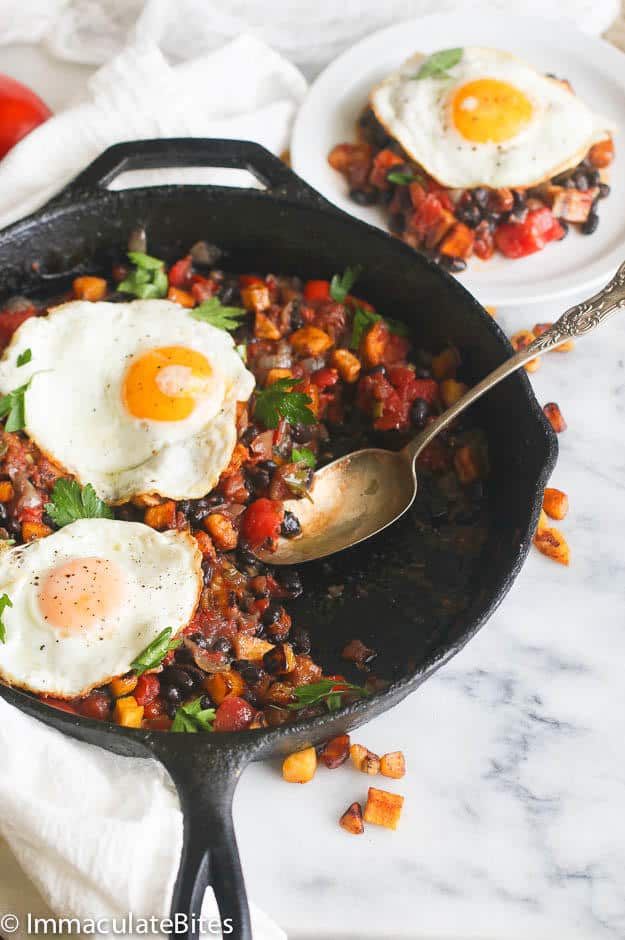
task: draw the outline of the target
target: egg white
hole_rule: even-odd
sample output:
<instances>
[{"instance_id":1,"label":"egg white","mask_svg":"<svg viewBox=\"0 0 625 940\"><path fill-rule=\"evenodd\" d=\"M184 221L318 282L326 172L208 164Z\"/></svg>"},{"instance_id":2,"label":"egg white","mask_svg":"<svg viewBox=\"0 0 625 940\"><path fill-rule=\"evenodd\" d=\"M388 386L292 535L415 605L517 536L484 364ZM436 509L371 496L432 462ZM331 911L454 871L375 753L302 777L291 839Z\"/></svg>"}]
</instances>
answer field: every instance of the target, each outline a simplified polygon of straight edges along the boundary
<instances>
[{"instance_id":1,"label":"egg white","mask_svg":"<svg viewBox=\"0 0 625 940\"><path fill-rule=\"evenodd\" d=\"M196 541L189 533L173 531L161 533L143 524L104 519L81 519L46 537L5 551L0 556L0 593L8 594L13 606L2 611L7 641L0 645L0 677L11 685L61 698L80 697L113 678L128 672L133 661L165 628L171 627L174 635L190 621L194 614L202 584L201 557ZM40 610L38 595L42 581L49 570L70 559L95 556L110 561L122 568L127 580L126 601L104 625L63 635L47 623Z\"/></svg>"},{"instance_id":2,"label":"egg white","mask_svg":"<svg viewBox=\"0 0 625 940\"><path fill-rule=\"evenodd\" d=\"M610 136L615 129L610 121L595 113L562 83L547 77L511 54L489 48L465 47L460 61L448 71L447 77L433 76L416 80L416 75L425 57L419 53L413 56L371 92L370 103L378 120L413 160L442 185L450 188L499 187L525 187L537 184L579 163L593 144ZM454 126L451 113L452 100L457 90L468 82L488 78L507 82L523 93L532 102L533 112L530 121L512 138L502 142L475 143L464 138Z\"/></svg>"},{"instance_id":3,"label":"egg white","mask_svg":"<svg viewBox=\"0 0 625 940\"><path fill-rule=\"evenodd\" d=\"M52 309L46 316L28 319L18 329L0 361L0 392L7 393L31 380L25 396L26 432L45 454L84 483L91 483L100 497L110 502L121 502L139 494L152 493L175 499L202 497L213 488L229 460L236 442L236 402L248 400L254 387L254 377L243 365L230 334L191 317L188 311L166 300L141 300L124 303L74 301ZM207 359L212 371L208 392L198 399L190 417L177 421L159 421L133 418L125 406L122 393L124 377L130 363L147 351L166 346L180 346L195 350ZM29 347L33 356L27 365L17 367L18 355Z\"/></svg>"}]
</instances>

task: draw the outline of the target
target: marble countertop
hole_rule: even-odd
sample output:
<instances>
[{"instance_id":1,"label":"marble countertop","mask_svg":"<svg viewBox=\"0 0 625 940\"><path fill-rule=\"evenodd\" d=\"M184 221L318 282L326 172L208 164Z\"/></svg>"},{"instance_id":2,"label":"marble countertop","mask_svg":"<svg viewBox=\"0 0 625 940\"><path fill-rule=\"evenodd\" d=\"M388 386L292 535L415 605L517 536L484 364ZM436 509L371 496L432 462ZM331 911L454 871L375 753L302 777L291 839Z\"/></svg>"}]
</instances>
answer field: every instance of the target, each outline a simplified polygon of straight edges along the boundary
<instances>
[{"instance_id":1,"label":"marble countertop","mask_svg":"<svg viewBox=\"0 0 625 940\"><path fill-rule=\"evenodd\" d=\"M320 772L311 786L286 787L275 764L254 765L245 772L235 799L235 821L250 894L296 940L400 940L514 940L518 938L582 940L625 937L625 552L625 318L609 322L566 355L549 355L532 379L539 401L558 401L568 423L552 483L568 492L571 510L561 526L572 548L571 567L564 569L534 551L502 607L470 645L406 702L358 732L356 738L378 753L402 748L410 771L393 789L406 795L404 814L397 833L369 827L361 838L349 838L336 823L349 802L366 796L367 779L351 772ZM39 50L22 47L1 49L0 67L35 87L57 109L77 93L89 69L53 61ZM499 321L507 332L558 316L561 310L535 309L499 312Z\"/></svg>"}]
</instances>

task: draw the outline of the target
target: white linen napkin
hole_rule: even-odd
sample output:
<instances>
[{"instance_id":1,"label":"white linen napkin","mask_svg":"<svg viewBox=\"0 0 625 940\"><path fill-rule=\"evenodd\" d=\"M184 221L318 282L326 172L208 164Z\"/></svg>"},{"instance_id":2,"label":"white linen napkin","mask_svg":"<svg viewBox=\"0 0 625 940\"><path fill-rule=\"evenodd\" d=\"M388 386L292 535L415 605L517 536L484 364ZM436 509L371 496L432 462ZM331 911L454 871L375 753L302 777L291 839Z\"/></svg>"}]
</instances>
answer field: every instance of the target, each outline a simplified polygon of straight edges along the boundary
<instances>
[{"instance_id":1,"label":"white linen napkin","mask_svg":"<svg viewBox=\"0 0 625 940\"><path fill-rule=\"evenodd\" d=\"M146 916L167 916L182 845L182 819L177 796L168 776L154 761L125 759L68 739L0 702L0 835L10 856L0 854L0 871L11 871L11 877L0 878L0 912L21 914L22 926L13 936L26 938L26 912L81 917L118 917L130 912ZM277 153L287 146L291 120L307 86L301 74L262 42L243 35L217 51L172 68L154 43L140 43L124 50L90 79L88 99L51 119L22 141L0 164L0 227L40 206L108 145L128 139L175 136L214 136L254 139ZM254 940L285 940L285 933L252 904ZM189 176L205 182L214 171L175 171L180 181ZM210 890L204 899L204 917L216 916L215 898ZM159 182L159 170L139 173L141 185Z\"/></svg>"}]
</instances>

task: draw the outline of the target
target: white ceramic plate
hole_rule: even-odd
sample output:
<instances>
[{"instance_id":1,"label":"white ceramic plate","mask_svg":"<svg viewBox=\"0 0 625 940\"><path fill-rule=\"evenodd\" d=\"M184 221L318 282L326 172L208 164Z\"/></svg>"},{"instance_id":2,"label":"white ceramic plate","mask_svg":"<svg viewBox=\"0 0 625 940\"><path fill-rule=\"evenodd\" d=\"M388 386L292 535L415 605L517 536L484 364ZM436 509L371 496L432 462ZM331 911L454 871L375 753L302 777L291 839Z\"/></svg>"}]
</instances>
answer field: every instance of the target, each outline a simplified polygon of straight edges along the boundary
<instances>
[{"instance_id":1,"label":"white ceramic plate","mask_svg":"<svg viewBox=\"0 0 625 940\"><path fill-rule=\"evenodd\" d=\"M413 53L472 44L500 48L518 55L543 72L550 72L570 80L578 95L597 111L616 123L616 157L611 169L612 195L600 204L600 226L591 237L572 230L563 242L549 245L543 252L514 261L497 255L485 263L475 258L458 278L484 305L516 305L551 301L585 291L590 292L609 279L625 256L625 55L612 46L561 24L529 17L494 14L463 13L438 15L401 23L374 34L347 50L319 76L310 90L296 119L291 146L292 165L296 172L333 203L353 215L387 230L384 215L380 207L360 207L350 200L344 178L327 164L327 154L336 143L355 140L355 123L372 87Z\"/></svg>"}]
</instances>

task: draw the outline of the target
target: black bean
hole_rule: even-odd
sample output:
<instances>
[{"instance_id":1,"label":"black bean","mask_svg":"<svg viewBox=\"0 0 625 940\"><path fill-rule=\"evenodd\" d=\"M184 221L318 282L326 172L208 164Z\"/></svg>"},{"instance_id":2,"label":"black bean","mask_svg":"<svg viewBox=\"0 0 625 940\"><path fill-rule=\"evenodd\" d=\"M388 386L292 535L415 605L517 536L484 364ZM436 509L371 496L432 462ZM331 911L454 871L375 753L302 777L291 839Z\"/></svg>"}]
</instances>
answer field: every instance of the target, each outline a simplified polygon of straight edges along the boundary
<instances>
[{"instance_id":1,"label":"black bean","mask_svg":"<svg viewBox=\"0 0 625 940\"><path fill-rule=\"evenodd\" d=\"M456 218L471 228L475 228L480 222L482 218L482 214L478 205L468 205L459 207L456 211Z\"/></svg>"},{"instance_id":2,"label":"black bean","mask_svg":"<svg viewBox=\"0 0 625 940\"><path fill-rule=\"evenodd\" d=\"M386 375L386 367L380 364L364 372L364 375L376 375L374 374Z\"/></svg>"},{"instance_id":3,"label":"black bean","mask_svg":"<svg viewBox=\"0 0 625 940\"><path fill-rule=\"evenodd\" d=\"M180 703L172 703L168 702L166 705L166 710L169 718L174 719L178 710Z\"/></svg>"},{"instance_id":4,"label":"black bean","mask_svg":"<svg viewBox=\"0 0 625 940\"><path fill-rule=\"evenodd\" d=\"M406 211L411 211L413 207L412 204L412 200L410 192L410 188L407 186L403 186L398 189L399 196L398 196L400 208Z\"/></svg>"},{"instance_id":5,"label":"black bean","mask_svg":"<svg viewBox=\"0 0 625 940\"><path fill-rule=\"evenodd\" d=\"M607 183L603 182L599 182L598 187L599 191L598 196L601 199L605 198L610 195L611 189Z\"/></svg>"},{"instance_id":6,"label":"black bean","mask_svg":"<svg viewBox=\"0 0 625 940\"><path fill-rule=\"evenodd\" d=\"M405 226L405 215L401 212L391 213L388 222L390 231L397 234L401 234L404 230Z\"/></svg>"},{"instance_id":7,"label":"black bean","mask_svg":"<svg viewBox=\"0 0 625 940\"><path fill-rule=\"evenodd\" d=\"M563 230L563 233L559 240L563 240L567 235L569 232L569 225L565 220L559 219L559 223Z\"/></svg>"},{"instance_id":8,"label":"black bean","mask_svg":"<svg viewBox=\"0 0 625 940\"><path fill-rule=\"evenodd\" d=\"M594 169L586 170L586 177L588 181L589 187L593 187L597 186L600 180L600 174L598 170Z\"/></svg>"},{"instance_id":9,"label":"black bean","mask_svg":"<svg viewBox=\"0 0 625 940\"><path fill-rule=\"evenodd\" d=\"M254 554L250 549L242 545L237 548L237 562L240 568L254 568L259 574L264 570L264 565Z\"/></svg>"},{"instance_id":10,"label":"black bean","mask_svg":"<svg viewBox=\"0 0 625 940\"><path fill-rule=\"evenodd\" d=\"M195 687L201 686L205 679L206 675L202 670L195 665L189 665L185 667L185 672L189 675L192 680Z\"/></svg>"},{"instance_id":11,"label":"black bean","mask_svg":"<svg viewBox=\"0 0 625 940\"><path fill-rule=\"evenodd\" d=\"M291 437L294 442L301 444L309 442L314 437L314 432L310 426L305 425L302 423L298 423L291 427Z\"/></svg>"},{"instance_id":12,"label":"black bean","mask_svg":"<svg viewBox=\"0 0 625 940\"><path fill-rule=\"evenodd\" d=\"M490 195L490 191L485 187L478 187L470 191L473 200L482 208L486 208Z\"/></svg>"},{"instance_id":13,"label":"black bean","mask_svg":"<svg viewBox=\"0 0 625 940\"><path fill-rule=\"evenodd\" d=\"M291 330L296 330L300 328L305 324L302 315L302 304L299 298L292 301L290 321Z\"/></svg>"},{"instance_id":14,"label":"black bean","mask_svg":"<svg viewBox=\"0 0 625 940\"><path fill-rule=\"evenodd\" d=\"M234 283L224 285L218 294L223 305L237 305L240 300L240 292L238 284Z\"/></svg>"},{"instance_id":15,"label":"black bean","mask_svg":"<svg viewBox=\"0 0 625 940\"><path fill-rule=\"evenodd\" d=\"M222 636L217 638L214 642L212 647L213 651L222 653L226 655L231 654L233 649L231 641L227 638Z\"/></svg>"},{"instance_id":16,"label":"black bean","mask_svg":"<svg viewBox=\"0 0 625 940\"><path fill-rule=\"evenodd\" d=\"M374 205L378 200L378 193L374 188L366 189L362 189L352 188L349 194L351 199L357 204L363 206L367 206Z\"/></svg>"},{"instance_id":17,"label":"black bean","mask_svg":"<svg viewBox=\"0 0 625 940\"><path fill-rule=\"evenodd\" d=\"M193 688L194 684L194 680L191 675L184 670L175 666L167 666L162 674L162 679L163 683L169 686L174 686L182 690L189 690Z\"/></svg>"},{"instance_id":18,"label":"black bean","mask_svg":"<svg viewBox=\"0 0 625 940\"><path fill-rule=\"evenodd\" d=\"M513 190L513 201L514 199L513 207L514 211L520 211L524 209L526 205L527 199L526 193L522 191L518 190Z\"/></svg>"},{"instance_id":19,"label":"black bean","mask_svg":"<svg viewBox=\"0 0 625 940\"><path fill-rule=\"evenodd\" d=\"M581 225L580 229L583 234L589 235L595 232L599 224L599 215L595 212L591 212L585 222Z\"/></svg>"},{"instance_id":20,"label":"black bean","mask_svg":"<svg viewBox=\"0 0 625 940\"><path fill-rule=\"evenodd\" d=\"M215 568L213 564L209 561L203 561L202 565L203 577L203 581L204 585L208 587L211 583L214 575Z\"/></svg>"},{"instance_id":21,"label":"black bean","mask_svg":"<svg viewBox=\"0 0 625 940\"><path fill-rule=\"evenodd\" d=\"M296 515L289 510L285 510L283 520L281 527L281 535L287 538L293 538L301 534L301 525Z\"/></svg>"},{"instance_id":22,"label":"black bean","mask_svg":"<svg viewBox=\"0 0 625 940\"><path fill-rule=\"evenodd\" d=\"M241 442L246 446L248 446L260 432L260 430L256 424L250 424L243 433L240 438Z\"/></svg>"},{"instance_id":23,"label":"black bean","mask_svg":"<svg viewBox=\"0 0 625 940\"><path fill-rule=\"evenodd\" d=\"M163 688L163 696L167 702L173 705L179 705L183 697L181 690L177 687L172 685L173 686L167 686Z\"/></svg>"},{"instance_id":24,"label":"black bean","mask_svg":"<svg viewBox=\"0 0 625 940\"><path fill-rule=\"evenodd\" d=\"M275 461L269 459L267 460L259 461L256 466L268 471L269 473L273 473L277 469L278 465Z\"/></svg>"},{"instance_id":25,"label":"black bean","mask_svg":"<svg viewBox=\"0 0 625 940\"><path fill-rule=\"evenodd\" d=\"M269 472L257 467L249 470L249 479L252 489L255 494L261 493L269 487L271 480Z\"/></svg>"},{"instance_id":26,"label":"black bean","mask_svg":"<svg viewBox=\"0 0 625 940\"><path fill-rule=\"evenodd\" d=\"M297 627L292 630L290 639L295 652L299 654L306 654L310 653L311 647L311 639L308 631L301 627Z\"/></svg>"},{"instance_id":27,"label":"black bean","mask_svg":"<svg viewBox=\"0 0 625 940\"><path fill-rule=\"evenodd\" d=\"M296 569L286 567L281 569L277 573L277 578L282 588L293 598L299 597L303 592L303 587L301 577L299 573Z\"/></svg>"},{"instance_id":28,"label":"black bean","mask_svg":"<svg viewBox=\"0 0 625 940\"><path fill-rule=\"evenodd\" d=\"M390 204L394 196L394 190L391 188L387 190L380 191L379 198L382 204L386 206Z\"/></svg>"},{"instance_id":29,"label":"black bean","mask_svg":"<svg viewBox=\"0 0 625 940\"><path fill-rule=\"evenodd\" d=\"M210 696L206 694L202 696L200 703L201 709L204 710L210 709L214 707L214 704Z\"/></svg>"},{"instance_id":30,"label":"black bean","mask_svg":"<svg viewBox=\"0 0 625 940\"><path fill-rule=\"evenodd\" d=\"M249 661L239 661L238 670L247 684L251 685L255 685L262 679L264 672L261 667L254 663Z\"/></svg>"},{"instance_id":31,"label":"black bean","mask_svg":"<svg viewBox=\"0 0 625 940\"><path fill-rule=\"evenodd\" d=\"M183 644L175 650L174 657L177 665L193 664L193 651Z\"/></svg>"},{"instance_id":32,"label":"black bean","mask_svg":"<svg viewBox=\"0 0 625 940\"><path fill-rule=\"evenodd\" d=\"M416 428L423 428L425 425L430 414L430 407L427 401L422 398L416 398L411 407L411 421Z\"/></svg>"},{"instance_id":33,"label":"black bean","mask_svg":"<svg viewBox=\"0 0 625 940\"><path fill-rule=\"evenodd\" d=\"M208 507L193 505L187 514L189 521L194 528L200 528L204 519L209 515L210 511Z\"/></svg>"},{"instance_id":34,"label":"black bean","mask_svg":"<svg viewBox=\"0 0 625 940\"><path fill-rule=\"evenodd\" d=\"M190 635L189 639L193 642L199 647L204 650L210 649L210 645L206 637L203 633L197 632Z\"/></svg>"},{"instance_id":35,"label":"black bean","mask_svg":"<svg viewBox=\"0 0 625 940\"><path fill-rule=\"evenodd\" d=\"M589 186L589 182L585 172L580 171L576 171L573 175L573 179L576 187L579 190L584 191L588 190Z\"/></svg>"},{"instance_id":36,"label":"black bean","mask_svg":"<svg viewBox=\"0 0 625 940\"><path fill-rule=\"evenodd\" d=\"M262 617L262 621L265 626L269 626L279 621L283 613L284 608L278 602L273 602L264 610Z\"/></svg>"}]
</instances>

